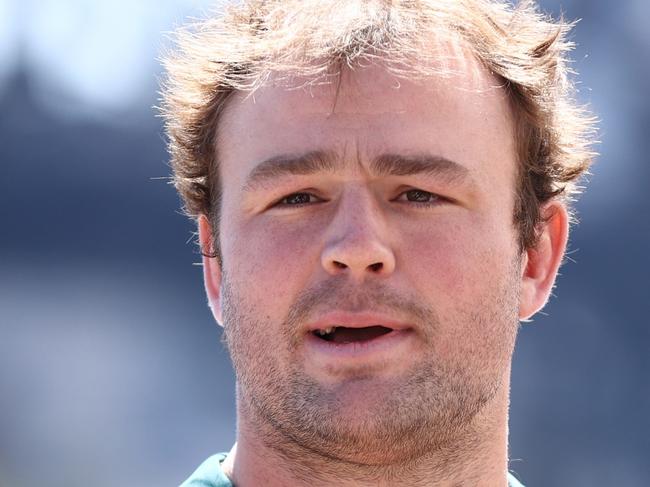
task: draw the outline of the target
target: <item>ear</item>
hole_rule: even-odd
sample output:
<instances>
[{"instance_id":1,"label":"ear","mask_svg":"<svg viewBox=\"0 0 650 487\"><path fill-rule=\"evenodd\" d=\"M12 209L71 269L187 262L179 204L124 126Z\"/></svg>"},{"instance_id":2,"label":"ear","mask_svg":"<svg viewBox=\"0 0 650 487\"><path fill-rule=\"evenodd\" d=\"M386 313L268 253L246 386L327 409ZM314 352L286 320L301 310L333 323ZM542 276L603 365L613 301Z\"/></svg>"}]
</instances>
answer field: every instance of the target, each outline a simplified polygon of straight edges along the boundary
<instances>
[{"instance_id":1,"label":"ear","mask_svg":"<svg viewBox=\"0 0 650 487\"><path fill-rule=\"evenodd\" d=\"M526 250L522 262L522 283L520 300L519 315L519 320L527 320L544 307L548 300L554 285L557 274L565 253L568 238L569 224L568 212L565 205L559 201L551 201L542 206L541 213L543 218L539 232L539 237L536 245Z\"/></svg>"},{"instance_id":2,"label":"ear","mask_svg":"<svg viewBox=\"0 0 650 487\"><path fill-rule=\"evenodd\" d=\"M223 326L221 285L222 273L220 265L216 257L210 257L214 252L215 248L213 234L211 225L208 219L205 215L200 215L198 222L199 239L201 250L203 257L202 261L203 265L204 283L209 306L215 319L220 326Z\"/></svg>"}]
</instances>

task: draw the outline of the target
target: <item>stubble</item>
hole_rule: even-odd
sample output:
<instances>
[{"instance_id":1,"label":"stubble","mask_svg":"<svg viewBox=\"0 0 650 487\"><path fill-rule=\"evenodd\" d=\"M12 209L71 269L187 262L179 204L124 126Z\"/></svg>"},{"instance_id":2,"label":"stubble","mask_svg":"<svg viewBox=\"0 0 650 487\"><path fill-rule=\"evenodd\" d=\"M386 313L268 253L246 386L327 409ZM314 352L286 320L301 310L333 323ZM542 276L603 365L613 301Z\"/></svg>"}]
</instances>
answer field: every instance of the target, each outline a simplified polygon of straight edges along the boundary
<instances>
[{"instance_id":1,"label":"stubble","mask_svg":"<svg viewBox=\"0 0 650 487\"><path fill-rule=\"evenodd\" d=\"M225 273L222 284L225 339L232 358L238 382L238 405L261 430L266 431L265 440L280 454L291 456L300 450L328 459L369 466L414 462L421 457L432 452L452 454L458 447L475 441L474 418L495 396L501 385L504 370L508 369L516 330L516 310L518 295L516 264L510 276L486 287L488 294L471 307L458 305L453 316L441 316L420 300L398 294L377 283L351 289L343 280L334 278L304 292L296 299L282 323L269 323L267 314L245 298L241 286ZM380 383L373 394L373 374L360 372L341 386L325 386L307 374L296 359L303 337L299 333L301 323L316 310L335 308L350 311L378 308L412 317L419 325L421 341L427 349L426 359L415 362L401 378ZM472 330L477 336L469 338L485 348L471 350L458 346L462 353L443 359L439 356L436 344L439 334L450 327ZM353 412L346 400L346 393L356 386L366 388L362 403L355 401ZM462 356L470 351L473 356Z\"/></svg>"}]
</instances>

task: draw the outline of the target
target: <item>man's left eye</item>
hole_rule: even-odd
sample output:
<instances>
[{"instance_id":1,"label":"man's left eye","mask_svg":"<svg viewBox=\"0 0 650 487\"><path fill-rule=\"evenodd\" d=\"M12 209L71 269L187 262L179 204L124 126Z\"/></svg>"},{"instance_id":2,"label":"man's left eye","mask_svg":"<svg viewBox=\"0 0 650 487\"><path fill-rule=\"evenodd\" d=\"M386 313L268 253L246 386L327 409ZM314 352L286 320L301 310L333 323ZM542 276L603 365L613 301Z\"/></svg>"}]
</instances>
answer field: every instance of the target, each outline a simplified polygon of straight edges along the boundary
<instances>
[{"instance_id":1,"label":"man's left eye","mask_svg":"<svg viewBox=\"0 0 650 487\"><path fill-rule=\"evenodd\" d=\"M415 189L404 192L399 195L397 199L399 201L406 201L415 203L430 204L436 203L440 201L441 197L433 193L422 190Z\"/></svg>"}]
</instances>

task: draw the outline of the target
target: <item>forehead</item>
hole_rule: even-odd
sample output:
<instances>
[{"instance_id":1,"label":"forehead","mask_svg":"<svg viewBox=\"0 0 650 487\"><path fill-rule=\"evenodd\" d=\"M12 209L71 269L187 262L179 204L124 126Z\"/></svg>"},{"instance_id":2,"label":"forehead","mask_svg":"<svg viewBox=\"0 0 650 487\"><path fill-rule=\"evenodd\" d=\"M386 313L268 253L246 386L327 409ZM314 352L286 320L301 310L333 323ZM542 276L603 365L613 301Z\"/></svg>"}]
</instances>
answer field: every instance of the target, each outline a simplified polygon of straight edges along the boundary
<instances>
[{"instance_id":1,"label":"forehead","mask_svg":"<svg viewBox=\"0 0 650 487\"><path fill-rule=\"evenodd\" d=\"M253 93L236 93L229 101L220 121L218 136L219 161L227 172L248 172L260 161L276 156L318 150L337 151L345 157L351 154L369 158L384 152L408 155L428 153L473 165L475 170L481 170L481 162L487 159L497 160L512 159L514 152L512 119L507 98L497 79L469 55L451 51L448 57L441 59L436 74L412 78L389 70L379 62L367 66L343 69L335 81L327 83L314 83L295 77L291 86L274 79Z\"/></svg>"}]
</instances>

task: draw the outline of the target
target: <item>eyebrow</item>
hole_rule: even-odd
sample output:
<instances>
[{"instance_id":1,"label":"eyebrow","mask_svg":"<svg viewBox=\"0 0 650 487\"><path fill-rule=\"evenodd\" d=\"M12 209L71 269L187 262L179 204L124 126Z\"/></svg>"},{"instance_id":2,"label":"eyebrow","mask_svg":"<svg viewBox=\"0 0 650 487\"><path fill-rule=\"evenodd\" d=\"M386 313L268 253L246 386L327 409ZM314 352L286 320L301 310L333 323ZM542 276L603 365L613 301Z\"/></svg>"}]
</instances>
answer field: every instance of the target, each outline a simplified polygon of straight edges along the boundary
<instances>
[{"instance_id":1,"label":"eyebrow","mask_svg":"<svg viewBox=\"0 0 650 487\"><path fill-rule=\"evenodd\" d=\"M468 169L459 163L441 156L424 154L416 155L383 154L373 160L371 166L372 171L379 176L399 176L426 175L442 179L448 183L460 183L471 180L470 174Z\"/></svg>"},{"instance_id":2,"label":"eyebrow","mask_svg":"<svg viewBox=\"0 0 650 487\"><path fill-rule=\"evenodd\" d=\"M308 175L323 172L333 173L337 168L336 159L333 153L322 151L311 151L304 154L296 155L287 154L283 155L275 156L265 160L257 165L248 176L244 188L247 191L251 191L260 187L271 183L287 175Z\"/></svg>"},{"instance_id":3,"label":"eyebrow","mask_svg":"<svg viewBox=\"0 0 650 487\"><path fill-rule=\"evenodd\" d=\"M261 162L250 173L244 186L244 191L252 191L261 186L265 186L274 182L283 177L291 175L308 175L320 173L333 173L342 168L343 163L333 152L323 151L311 151L306 153L297 155L287 154L272 157ZM459 184L471 180L469 170L464 166L456 162L441 156L425 154L415 155L405 155L386 153L371 160L370 171L378 176L402 176L425 175L438 178L449 184Z\"/></svg>"}]
</instances>

